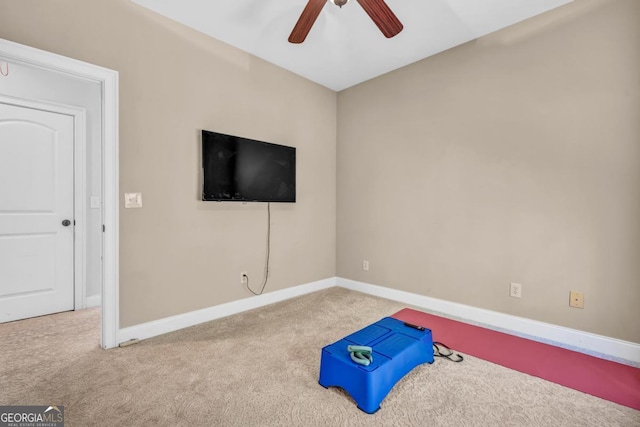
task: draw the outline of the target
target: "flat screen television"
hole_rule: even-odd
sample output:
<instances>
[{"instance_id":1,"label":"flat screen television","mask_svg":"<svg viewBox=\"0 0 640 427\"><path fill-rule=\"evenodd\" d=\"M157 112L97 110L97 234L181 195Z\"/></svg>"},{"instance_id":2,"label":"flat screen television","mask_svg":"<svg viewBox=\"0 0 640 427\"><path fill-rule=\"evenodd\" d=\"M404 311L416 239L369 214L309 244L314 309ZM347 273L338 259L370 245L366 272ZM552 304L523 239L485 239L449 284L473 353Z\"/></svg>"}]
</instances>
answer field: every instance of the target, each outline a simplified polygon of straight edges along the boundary
<instances>
[{"instance_id":1,"label":"flat screen television","mask_svg":"<svg viewBox=\"0 0 640 427\"><path fill-rule=\"evenodd\" d=\"M296 148L254 140L210 131L202 130L203 176L204 174L202 201L277 202L288 202L292 203L296 201Z\"/></svg>"}]
</instances>

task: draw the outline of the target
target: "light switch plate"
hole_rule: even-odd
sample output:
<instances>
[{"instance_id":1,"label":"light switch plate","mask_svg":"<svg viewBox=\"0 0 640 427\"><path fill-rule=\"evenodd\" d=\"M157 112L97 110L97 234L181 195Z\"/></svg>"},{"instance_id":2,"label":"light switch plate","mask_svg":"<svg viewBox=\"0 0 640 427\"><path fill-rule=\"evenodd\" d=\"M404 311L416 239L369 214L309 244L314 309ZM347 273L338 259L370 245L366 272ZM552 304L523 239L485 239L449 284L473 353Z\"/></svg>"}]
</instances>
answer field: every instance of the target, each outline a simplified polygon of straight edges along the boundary
<instances>
[{"instance_id":1,"label":"light switch plate","mask_svg":"<svg viewBox=\"0 0 640 427\"><path fill-rule=\"evenodd\" d=\"M99 209L101 204L100 197L92 196L90 198L90 208L95 209Z\"/></svg>"},{"instance_id":2,"label":"light switch plate","mask_svg":"<svg viewBox=\"0 0 640 427\"><path fill-rule=\"evenodd\" d=\"M141 208L142 206L142 194L140 193L126 193L124 194L125 204L125 208Z\"/></svg>"}]
</instances>

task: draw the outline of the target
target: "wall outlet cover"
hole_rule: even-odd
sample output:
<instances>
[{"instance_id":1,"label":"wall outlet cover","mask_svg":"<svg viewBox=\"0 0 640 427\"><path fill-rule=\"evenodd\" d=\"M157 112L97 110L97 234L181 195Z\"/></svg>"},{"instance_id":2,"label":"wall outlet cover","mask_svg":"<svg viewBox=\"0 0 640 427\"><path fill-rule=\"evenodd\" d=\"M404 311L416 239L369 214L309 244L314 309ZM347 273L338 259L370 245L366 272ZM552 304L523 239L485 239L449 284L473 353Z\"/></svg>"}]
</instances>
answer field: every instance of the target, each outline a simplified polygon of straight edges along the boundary
<instances>
[{"instance_id":1,"label":"wall outlet cover","mask_svg":"<svg viewBox=\"0 0 640 427\"><path fill-rule=\"evenodd\" d=\"M583 292L575 291L570 291L570 300L569 304L571 307L578 308L584 308L584 294Z\"/></svg>"},{"instance_id":2,"label":"wall outlet cover","mask_svg":"<svg viewBox=\"0 0 640 427\"><path fill-rule=\"evenodd\" d=\"M511 283L510 286L510 296L516 298L521 298L522 296L522 285L518 283Z\"/></svg>"}]
</instances>

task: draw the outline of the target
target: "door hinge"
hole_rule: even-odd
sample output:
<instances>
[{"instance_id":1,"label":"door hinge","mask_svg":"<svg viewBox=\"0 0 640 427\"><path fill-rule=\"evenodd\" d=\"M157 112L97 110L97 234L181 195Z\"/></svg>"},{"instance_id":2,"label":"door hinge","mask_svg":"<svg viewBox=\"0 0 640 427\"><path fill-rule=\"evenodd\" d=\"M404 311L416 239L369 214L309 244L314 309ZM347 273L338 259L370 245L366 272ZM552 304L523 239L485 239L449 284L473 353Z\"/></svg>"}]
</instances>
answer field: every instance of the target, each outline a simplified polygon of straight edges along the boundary
<instances>
[{"instance_id":1,"label":"door hinge","mask_svg":"<svg viewBox=\"0 0 640 427\"><path fill-rule=\"evenodd\" d=\"M105 232L105 226L103 223L102 227L102 231Z\"/></svg>"}]
</instances>

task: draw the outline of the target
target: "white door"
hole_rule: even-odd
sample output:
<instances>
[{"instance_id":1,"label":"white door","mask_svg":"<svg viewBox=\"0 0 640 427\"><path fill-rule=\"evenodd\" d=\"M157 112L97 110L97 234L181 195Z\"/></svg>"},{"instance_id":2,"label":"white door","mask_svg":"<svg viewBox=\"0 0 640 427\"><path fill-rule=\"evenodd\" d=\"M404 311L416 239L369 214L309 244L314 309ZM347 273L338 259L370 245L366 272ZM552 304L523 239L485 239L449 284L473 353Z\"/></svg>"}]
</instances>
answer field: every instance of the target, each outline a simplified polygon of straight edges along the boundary
<instances>
[{"instance_id":1,"label":"white door","mask_svg":"<svg viewBox=\"0 0 640 427\"><path fill-rule=\"evenodd\" d=\"M73 215L74 125L72 116L53 112L0 103L0 323L74 309L74 222Z\"/></svg>"}]
</instances>

